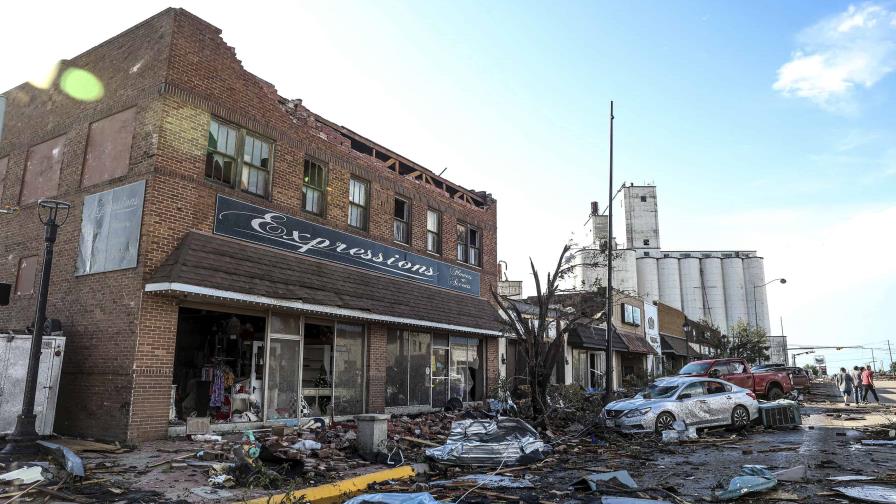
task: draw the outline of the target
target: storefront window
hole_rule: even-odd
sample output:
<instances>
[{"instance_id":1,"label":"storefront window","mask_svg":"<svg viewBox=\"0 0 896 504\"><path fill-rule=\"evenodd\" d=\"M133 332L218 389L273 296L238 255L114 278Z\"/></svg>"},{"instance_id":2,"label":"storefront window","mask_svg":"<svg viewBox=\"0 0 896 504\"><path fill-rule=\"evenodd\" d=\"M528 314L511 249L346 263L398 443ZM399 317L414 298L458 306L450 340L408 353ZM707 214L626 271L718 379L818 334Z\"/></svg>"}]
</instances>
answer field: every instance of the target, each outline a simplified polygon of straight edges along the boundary
<instances>
[{"instance_id":1,"label":"storefront window","mask_svg":"<svg viewBox=\"0 0 896 504\"><path fill-rule=\"evenodd\" d=\"M333 406L335 415L348 415L364 413L364 379L365 375L364 344L364 325L337 324L334 357L335 377Z\"/></svg>"},{"instance_id":2,"label":"storefront window","mask_svg":"<svg viewBox=\"0 0 896 504\"><path fill-rule=\"evenodd\" d=\"M301 341L297 339L293 340L277 338L272 334L270 341L267 394L267 420L290 419L299 417L299 368L297 364L300 360L300 351Z\"/></svg>"},{"instance_id":3,"label":"storefront window","mask_svg":"<svg viewBox=\"0 0 896 504\"><path fill-rule=\"evenodd\" d=\"M430 373L431 337L429 333L414 332L397 330L390 330L387 336L386 402L386 406L406 406L427 405L431 404Z\"/></svg>"},{"instance_id":4,"label":"storefront window","mask_svg":"<svg viewBox=\"0 0 896 504\"><path fill-rule=\"evenodd\" d=\"M330 321L319 321L312 319L306 319L304 326L304 342L302 362L302 391L304 402L308 409L308 416L327 416L332 403L333 381L333 352L334 324Z\"/></svg>"},{"instance_id":5,"label":"storefront window","mask_svg":"<svg viewBox=\"0 0 896 504\"><path fill-rule=\"evenodd\" d=\"M484 376L481 364L479 340L472 338L453 336L450 339L450 362L449 397L456 397L465 402L478 400L482 397Z\"/></svg>"}]
</instances>

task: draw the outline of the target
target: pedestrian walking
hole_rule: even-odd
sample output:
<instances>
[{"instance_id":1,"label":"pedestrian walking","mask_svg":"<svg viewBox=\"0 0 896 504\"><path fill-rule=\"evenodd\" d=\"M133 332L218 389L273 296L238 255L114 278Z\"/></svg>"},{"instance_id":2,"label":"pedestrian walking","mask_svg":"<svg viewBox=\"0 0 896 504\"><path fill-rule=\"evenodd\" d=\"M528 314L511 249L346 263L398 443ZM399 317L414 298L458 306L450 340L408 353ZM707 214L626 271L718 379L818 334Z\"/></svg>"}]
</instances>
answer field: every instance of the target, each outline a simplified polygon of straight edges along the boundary
<instances>
[{"instance_id":1,"label":"pedestrian walking","mask_svg":"<svg viewBox=\"0 0 896 504\"><path fill-rule=\"evenodd\" d=\"M845 368L841 368L839 374L835 375L834 380L844 399L844 405L849 405L849 399L853 394L853 390L856 383L854 382L851 374L847 372Z\"/></svg>"},{"instance_id":2,"label":"pedestrian walking","mask_svg":"<svg viewBox=\"0 0 896 504\"><path fill-rule=\"evenodd\" d=\"M854 385L853 389L854 395L854 400L856 404L859 404L862 391L862 387L860 385L862 382L861 375L861 371L859 366L854 366L850 374L852 376Z\"/></svg>"},{"instance_id":3,"label":"pedestrian walking","mask_svg":"<svg viewBox=\"0 0 896 504\"><path fill-rule=\"evenodd\" d=\"M873 379L873 370L869 367L863 371L861 376L862 380L863 394L863 403L867 404L868 394L870 390L877 404L879 405L880 401L875 389Z\"/></svg>"}]
</instances>

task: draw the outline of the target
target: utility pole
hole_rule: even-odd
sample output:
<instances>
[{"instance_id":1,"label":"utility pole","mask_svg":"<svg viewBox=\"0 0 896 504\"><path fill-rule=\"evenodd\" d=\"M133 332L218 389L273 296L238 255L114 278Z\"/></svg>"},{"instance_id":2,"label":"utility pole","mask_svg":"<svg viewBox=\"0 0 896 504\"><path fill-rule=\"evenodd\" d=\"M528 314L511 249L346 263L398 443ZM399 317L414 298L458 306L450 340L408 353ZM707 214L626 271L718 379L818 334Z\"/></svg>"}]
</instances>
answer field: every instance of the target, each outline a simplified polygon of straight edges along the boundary
<instances>
[{"instance_id":1,"label":"utility pole","mask_svg":"<svg viewBox=\"0 0 896 504\"><path fill-rule=\"evenodd\" d=\"M606 377L606 400L609 401L613 391L613 327L612 318L614 311L613 301L612 278L613 269L612 262L615 242L613 232L613 152L613 137L614 105L612 100L610 106L609 151L609 177L608 194L609 198L608 215L608 232L607 255L608 260L606 304Z\"/></svg>"},{"instance_id":2,"label":"utility pole","mask_svg":"<svg viewBox=\"0 0 896 504\"><path fill-rule=\"evenodd\" d=\"M874 369L873 369L876 365L875 357L874 354L874 350L875 349L871 348L872 358L871 370L874 371Z\"/></svg>"},{"instance_id":3,"label":"utility pole","mask_svg":"<svg viewBox=\"0 0 896 504\"><path fill-rule=\"evenodd\" d=\"M892 351L889 340L887 340L889 356L890 356L891 365L889 370L887 371L892 372L893 370L893 360Z\"/></svg>"}]
</instances>

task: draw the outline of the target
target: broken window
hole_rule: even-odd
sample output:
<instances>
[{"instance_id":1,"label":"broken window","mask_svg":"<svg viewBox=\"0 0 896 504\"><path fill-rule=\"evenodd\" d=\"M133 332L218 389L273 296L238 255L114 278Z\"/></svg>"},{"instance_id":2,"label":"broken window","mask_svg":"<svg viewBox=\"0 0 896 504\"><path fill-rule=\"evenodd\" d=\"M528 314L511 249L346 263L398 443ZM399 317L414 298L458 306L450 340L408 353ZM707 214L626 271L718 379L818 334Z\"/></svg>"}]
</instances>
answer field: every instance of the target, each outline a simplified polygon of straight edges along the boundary
<instances>
[{"instance_id":1,"label":"broken window","mask_svg":"<svg viewBox=\"0 0 896 504\"><path fill-rule=\"evenodd\" d=\"M461 262L467 262L467 229L465 225L459 223L457 226L457 241L456 245L457 251L457 260Z\"/></svg>"},{"instance_id":2,"label":"broken window","mask_svg":"<svg viewBox=\"0 0 896 504\"><path fill-rule=\"evenodd\" d=\"M267 196L270 177L270 166L271 144L254 136L246 134L244 142L243 158L243 162L241 174L241 189L247 192L264 197Z\"/></svg>"},{"instance_id":3,"label":"broken window","mask_svg":"<svg viewBox=\"0 0 896 504\"><path fill-rule=\"evenodd\" d=\"M35 280L38 257L36 255L20 258L16 282L15 293L17 295L33 294L35 289Z\"/></svg>"},{"instance_id":4,"label":"broken window","mask_svg":"<svg viewBox=\"0 0 896 504\"><path fill-rule=\"evenodd\" d=\"M650 240L648 239L644 239L643 241L643 245L645 246L649 246L650 244Z\"/></svg>"},{"instance_id":5,"label":"broken window","mask_svg":"<svg viewBox=\"0 0 896 504\"><path fill-rule=\"evenodd\" d=\"M431 401L430 361L431 357L431 335L427 333L398 330L390 330L387 335L386 362L387 364L385 390L386 388L385 406L400 406L430 405Z\"/></svg>"},{"instance_id":6,"label":"broken window","mask_svg":"<svg viewBox=\"0 0 896 504\"><path fill-rule=\"evenodd\" d=\"M428 252L435 254L441 254L441 215L438 211L431 209L427 209L427 241L426 248Z\"/></svg>"},{"instance_id":7,"label":"broken window","mask_svg":"<svg viewBox=\"0 0 896 504\"><path fill-rule=\"evenodd\" d=\"M2 200L3 190L5 185L5 181L8 165L9 156L4 158L0 159L0 200Z\"/></svg>"},{"instance_id":8,"label":"broken window","mask_svg":"<svg viewBox=\"0 0 896 504\"><path fill-rule=\"evenodd\" d=\"M309 159L305 159L304 164L304 172L302 192L303 194L303 209L307 212L322 216L325 210L325 204L326 170L323 165L315 161Z\"/></svg>"},{"instance_id":9,"label":"broken window","mask_svg":"<svg viewBox=\"0 0 896 504\"><path fill-rule=\"evenodd\" d=\"M223 123L213 118L210 122L205 171L205 178L235 187L238 180L240 189L248 193L268 198L271 175L273 147L272 143L248 132Z\"/></svg>"},{"instance_id":10,"label":"broken window","mask_svg":"<svg viewBox=\"0 0 896 504\"><path fill-rule=\"evenodd\" d=\"M136 108L126 110L92 123L89 128L88 140L81 183L82 187L86 187L127 174L129 164L132 140L134 131L135 114Z\"/></svg>"},{"instance_id":11,"label":"broken window","mask_svg":"<svg viewBox=\"0 0 896 504\"><path fill-rule=\"evenodd\" d=\"M476 266L480 266L480 253L481 247L479 230L469 225L458 223L457 228L457 257L458 261L467 263Z\"/></svg>"},{"instance_id":12,"label":"broken window","mask_svg":"<svg viewBox=\"0 0 896 504\"><path fill-rule=\"evenodd\" d=\"M61 165L65 136L61 136L34 146L29 149L27 156L25 171L19 201L21 205L36 201L40 199L55 196L58 192Z\"/></svg>"},{"instance_id":13,"label":"broken window","mask_svg":"<svg viewBox=\"0 0 896 504\"><path fill-rule=\"evenodd\" d=\"M348 225L362 230L366 230L368 225L368 209L369 205L368 182L351 177L349 187L349 204Z\"/></svg>"},{"instance_id":14,"label":"broken window","mask_svg":"<svg viewBox=\"0 0 896 504\"><path fill-rule=\"evenodd\" d=\"M396 197L394 200L394 206L393 237L394 241L405 244L409 244L409 203L404 199Z\"/></svg>"}]
</instances>

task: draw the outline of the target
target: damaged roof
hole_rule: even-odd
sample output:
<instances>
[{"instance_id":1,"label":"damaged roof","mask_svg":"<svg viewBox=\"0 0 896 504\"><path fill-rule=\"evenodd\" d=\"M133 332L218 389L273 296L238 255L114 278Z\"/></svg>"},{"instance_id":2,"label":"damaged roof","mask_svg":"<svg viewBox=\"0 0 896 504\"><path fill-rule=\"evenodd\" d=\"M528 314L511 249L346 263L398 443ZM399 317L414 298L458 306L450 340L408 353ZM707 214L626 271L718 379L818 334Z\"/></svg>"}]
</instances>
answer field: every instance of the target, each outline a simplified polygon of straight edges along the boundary
<instances>
[{"instance_id":1,"label":"damaged roof","mask_svg":"<svg viewBox=\"0 0 896 504\"><path fill-rule=\"evenodd\" d=\"M159 287L166 284L177 284L274 299L274 304L311 312L341 314L346 317L400 323L394 319L404 319L407 325L425 327L452 326L449 330L493 335L502 328L495 308L485 299L362 271L357 269L287 253L273 249L196 231L186 233L179 245L156 270L147 283L147 291L175 291L183 289ZM323 306L341 310L314 309L303 305Z\"/></svg>"}]
</instances>

